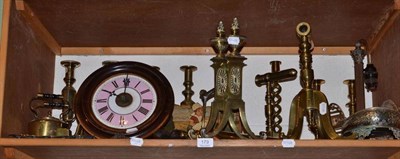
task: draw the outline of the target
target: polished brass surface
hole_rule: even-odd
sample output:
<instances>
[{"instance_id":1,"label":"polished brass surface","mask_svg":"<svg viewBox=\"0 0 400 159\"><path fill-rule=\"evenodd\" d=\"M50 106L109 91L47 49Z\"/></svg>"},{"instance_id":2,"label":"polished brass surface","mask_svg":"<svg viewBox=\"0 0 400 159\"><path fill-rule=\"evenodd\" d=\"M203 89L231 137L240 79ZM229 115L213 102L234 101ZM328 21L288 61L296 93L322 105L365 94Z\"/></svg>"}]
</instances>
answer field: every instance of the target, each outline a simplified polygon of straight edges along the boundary
<instances>
[{"instance_id":1,"label":"polished brass surface","mask_svg":"<svg viewBox=\"0 0 400 159\"><path fill-rule=\"evenodd\" d=\"M234 18L231 27L231 35L229 35L228 40L227 38L229 45L229 50L230 52L228 56L240 56L240 53L242 49L245 45L246 43L245 38L246 40L246 37L239 34L240 30L238 20L237 18Z\"/></svg>"},{"instance_id":2,"label":"polished brass surface","mask_svg":"<svg viewBox=\"0 0 400 159\"><path fill-rule=\"evenodd\" d=\"M301 135L303 123L303 117L306 117L308 124L309 129L314 135L316 139L335 139L339 137L333 128L331 123L330 114L328 107L328 102L326 97L320 90L313 89L314 73L312 67L312 41L310 37L311 33L311 28L309 24L305 22L302 22L297 25L296 30L300 42L299 46L300 66L300 82L302 89L294 98L291 105L289 121L289 127L288 132L286 138L300 139Z\"/></svg>"},{"instance_id":3,"label":"polished brass surface","mask_svg":"<svg viewBox=\"0 0 400 159\"><path fill-rule=\"evenodd\" d=\"M228 47L229 47L227 39L225 33L224 26L222 21L220 21L217 28L217 36L211 39L211 46L213 49L216 54L217 52L217 56L216 57L220 58L224 58L225 55L228 51Z\"/></svg>"},{"instance_id":4,"label":"polished brass surface","mask_svg":"<svg viewBox=\"0 0 400 159\"><path fill-rule=\"evenodd\" d=\"M31 135L39 137L46 137L65 136L69 136L70 134L68 129L62 127L63 124L65 124L58 119L50 116L46 117L44 117L33 121L28 124L28 134Z\"/></svg>"},{"instance_id":5,"label":"polished brass surface","mask_svg":"<svg viewBox=\"0 0 400 159\"><path fill-rule=\"evenodd\" d=\"M256 75L255 80L255 84L259 87L265 84L267 89L266 91L266 95L265 99L266 103L265 107L266 125L266 131L259 134L265 139L282 139L284 136L281 125L282 119L280 115L282 109L280 105L281 99L280 93L282 89L278 82L290 81L295 79L297 75L297 71L294 69L289 69L280 71L280 61L271 61L271 73L267 73L262 75Z\"/></svg>"},{"instance_id":6,"label":"polished brass surface","mask_svg":"<svg viewBox=\"0 0 400 159\"><path fill-rule=\"evenodd\" d=\"M69 106L64 99L65 98L61 95L38 93L36 97L32 98L30 102L30 109L34 115L35 119L28 123L28 134L32 136L41 137L66 137L71 135L69 129L64 127L68 123L64 121L58 118L52 117L52 110L57 109L65 110L69 108ZM44 112L42 111L47 111L47 115L45 116L40 115L40 112ZM62 115L59 117L62 119Z\"/></svg>"},{"instance_id":7,"label":"polished brass surface","mask_svg":"<svg viewBox=\"0 0 400 159\"><path fill-rule=\"evenodd\" d=\"M61 61L61 64L64 68L65 66L66 71L64 79L63 79L66 85L62 90L62 94L64 98L69 105L69 108L66 108L62 110L63 112L62 111L63 116L62 117L63 121L67 122L68 123L65 128L70 128L72 124L75 120L74 114L72 110L73 110L73 101L76 94L76 90L75 89L72 85L75 83L76 79L74 78L74 74L75 68L79 67L80 65L80 63L76 61L68 60L64 60L66 61Z\"/></svg>"},{"instance_id":8,"label":"polished brass surface","mask_svg":"<svg viewBox=\"0 0 400 159\"><path fill-rule=\"evenodd\" d=\"M245 43L243 36L238 35L239 31L239 25L237 20L235 17L231 30L233 35L228 38L232 39L227 40L224 33L222 21L220 22L217 31L217 36L211 40L211 45L217 55L210 60L214 63L210 66L214 68L214 85L215 91L214 100L211 104L211 114L207 125L202 131L201 137L216 137L224 138L219 134L235 134L228 136L235 138L256 138L256 137L248 125L244 107L245 103L242 99L242 70L245 65L243 62L247 59L239 54ZM231 52L230 54L226 55L228 48Z\"/></svg>"},{"instance_id":9,"label":"polished brass surface","mask_svg":"<svg viewBox=\"0 0 400 159\"><path fill-rule=\"evenodd\" d=\"M325 84L325 80L321 79L314 79L313 82L313 89L320 91L321 91L321 85L324 84Z\"/></svg>"},{"instance_id":10,"label":"polished brass surface","mask_svg":"<svg viewBox=\"0 0 400 159\"><path fill-rule=\"evenodd\" d=\"M197 70L197 67L195 66L188 65L186 66L181 66L180 68L184 73L184 81L183 86L184 84L185 88L182 92L185 98L180 104L183 105L187 105L191 106L195 103L194 102L191 97L194 95L194 91L190 88L192 87L194 83L193 82L193 72Z\"/></svg>"}]
</instances>

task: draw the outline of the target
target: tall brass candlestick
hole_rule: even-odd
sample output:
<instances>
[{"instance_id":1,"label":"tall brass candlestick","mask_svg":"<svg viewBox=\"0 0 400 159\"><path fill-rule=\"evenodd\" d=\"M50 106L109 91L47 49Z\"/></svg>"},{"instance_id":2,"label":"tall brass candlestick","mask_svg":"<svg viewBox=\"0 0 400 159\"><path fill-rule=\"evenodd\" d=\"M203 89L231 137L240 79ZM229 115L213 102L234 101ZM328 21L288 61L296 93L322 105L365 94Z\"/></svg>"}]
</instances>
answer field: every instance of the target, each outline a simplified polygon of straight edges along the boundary
<instances>
[{"instance_id":1,"label":"tall brass candlestick","mask_svg":"<svg viewBox=\"0 0 400 159\"><path fill-rule=\"evenodd\" d=\"M69 106L68 108L63 108L62 116L62 120L68 123L68 124L64 126L69 129L74 121L74 112L72 111L74 108L73 101L76 94L76 90L75 89L72 85L74 84L76 80L74 77L74 69L80 66L80 63L76 61L70 60L64 60L66 61L61 61L61 64L64 68L65 66L66 71L64 79L63 79L66 85L62 90L62 95L64 99L64 100L68 102Z\"/></svg>"},{"instance_id":2,"label":"tall brass candlestick","mask_svg":"<svg viewBox=\"0 0 400 159\"><path fill-rule=\"evenodd\" d=\"M180 68L183 72L184 70L184 81L183 85L185 86L185 90L181 92L183 94L185 98L181 103L181 105L186 105L191 106L195 103L194 102L191 97L194 95L194 91L190 88L193 86L193 72L197 70L197 68L196 66L192 66L188 65L189 66L181 66Z\"/></svg>"}]
</instances>

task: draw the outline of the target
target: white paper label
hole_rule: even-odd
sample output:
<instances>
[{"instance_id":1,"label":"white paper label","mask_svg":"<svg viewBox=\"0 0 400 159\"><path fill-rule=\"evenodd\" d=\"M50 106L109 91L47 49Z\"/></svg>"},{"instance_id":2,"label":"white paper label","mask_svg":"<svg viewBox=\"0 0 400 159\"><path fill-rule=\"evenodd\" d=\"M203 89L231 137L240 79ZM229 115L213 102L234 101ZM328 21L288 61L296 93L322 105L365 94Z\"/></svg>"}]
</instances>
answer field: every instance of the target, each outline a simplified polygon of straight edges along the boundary
<instances>
[{"instance_id":1,"label":"white paper label","mask_svg":"<svg viewBox=\"0 0 400 159\"><path fill-rule=\"evenodd\" d=\"M130 144L133 146L137 146L141 147L143 145L144 141L142 138L131 137L130 140Z\"/></svg>"},{"instance_id":2,"label":"white paper label","mask_svg":"<svg viewBox=\"0 0 400 159\"><path fill-rule=\"evenodd\" d=\"M327 103L323 102L324 103L320 103L319 107L319 111L321 115L325 115L327 112Z\"/></svg>"},{"instance_id":3,"label":"white paper label","mask_svg":"<svg viewBox=\"0 0 400 159\"><path fill-rule=\"evenodd\" d=\"M284 139L283 138L282 143L283 148L294 148L295 146L295 140L293 139Z\"/></svg>"},{"instance_id":4,"label":"white paper label","mask_svg":"<svg viewBox=\"0 0 400 159\"><path fill-rule=\"evenodd\" d=\"M213 138L197 138L197 147L202 148L210 148L214 146L213 143Z\"/></svg>"},{"instance_id":5,"label":"white paper label","mask_svg":"<svg viewBox=\"0 0 400 159\"><path fill-rule=\"evenodd\" d=\"M228 39L228 44L233 45L237 45L241 42L240 41L239 37L228 37L227 41Z\"/></svg>"}]
</instances>

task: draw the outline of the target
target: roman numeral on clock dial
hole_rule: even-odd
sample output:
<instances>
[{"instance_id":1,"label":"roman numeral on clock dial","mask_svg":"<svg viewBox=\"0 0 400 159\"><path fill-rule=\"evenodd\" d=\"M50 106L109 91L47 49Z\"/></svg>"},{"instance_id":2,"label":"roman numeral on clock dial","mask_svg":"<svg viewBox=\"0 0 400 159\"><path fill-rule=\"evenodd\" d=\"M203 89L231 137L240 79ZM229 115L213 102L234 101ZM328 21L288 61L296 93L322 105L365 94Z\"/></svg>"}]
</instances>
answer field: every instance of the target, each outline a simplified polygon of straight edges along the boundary
<instances>
[{"instance_id":1,"label":"roman numeral on clock dial","mask_svg":"<svg viewBox=\"0 0 400 159\"><path fill-rule=\"evenodd\" d=\"M107 99L98 99L97 98L96 103L106 103L107 101Z\"/></svg>"},{"instance_id":2,"label":"roman numeral on clock dial","mask_svg":"<svg viewBox=\"0 0 400 159\"><path fill-rule=\"evenodd\" d=\"M101 114L99 115L102 115L109 110L108 106L105 106L99 109L98 108L98 112Z\"/></svg>"},{"instance_id":3,"label":"roman numeral on clock dial","mask_svg":"<svg viewBox=\"0 0 400 159\"><path fill-rule=\"evenodd\" d=\"M112 85L113 84L115 88L118 88L119 86L117 82L116 81L112 81Z\"/></svg>"},{"instance_id":4,"label":"roman numeral on clock dial","mask_svg":"<svg viewBox=\"0 0 400 159\"><path fill-rule=\"evenodd\" d=\"M106 120L110 122L112 121L114 117L114 113L111 113L107 118Z\"/></svg>"},{"instance_id":5,"label":"roman numeral on clock dial","mask_svg":"<svg viewBox=\"0 0 400 159\"><path fill-rule=\"evenodd\" d=\"M141 107L137 110L144 115L147 115L149 111L149 110L143 107Z\"/></svg>"}]
</instances>

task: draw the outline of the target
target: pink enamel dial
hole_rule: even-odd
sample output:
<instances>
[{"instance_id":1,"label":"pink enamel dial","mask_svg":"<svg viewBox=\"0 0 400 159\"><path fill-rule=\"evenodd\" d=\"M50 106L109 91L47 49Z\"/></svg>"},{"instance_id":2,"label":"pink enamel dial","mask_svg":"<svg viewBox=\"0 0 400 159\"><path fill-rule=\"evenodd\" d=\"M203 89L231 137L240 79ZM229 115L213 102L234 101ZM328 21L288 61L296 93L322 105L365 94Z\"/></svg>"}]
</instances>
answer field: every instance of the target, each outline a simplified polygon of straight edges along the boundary
<instances>
[{"instance_id":1,"label":"pink enamel dial","mask_svg":"<svg viewBox=\"0 0 400 159\"><path fill-rule=\"evenodd\" d=\"M95 71L86 78L80 87L74 99L73 108L79 124L87 133L97 138L111 138L130 137L132 136L144 138L150 136L163 127L171 118L174 106L174 94L171 85L165 76L158 70L153 67L143 63L131 61L125 61L106 65Z\"/></svg>"},{"instance_id":2,"label":"pink enamel dial","mask_svg":"<svg viewBox=\"0 0 400 159\"><path fill-rule=\"evenodd\" d=\"M119 74L121 75L116 75L104 81L95 91L95 93L92 99L92 110L96 118L103 124L109 127L117 129L124 129L133 128L141 124L149 118L153 113L157 104L157 96L154 87L146 80L140 77L132 75L126 74Z\"/></svg>"}]
</instances>

